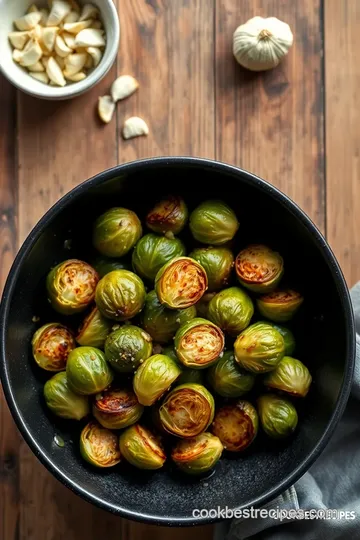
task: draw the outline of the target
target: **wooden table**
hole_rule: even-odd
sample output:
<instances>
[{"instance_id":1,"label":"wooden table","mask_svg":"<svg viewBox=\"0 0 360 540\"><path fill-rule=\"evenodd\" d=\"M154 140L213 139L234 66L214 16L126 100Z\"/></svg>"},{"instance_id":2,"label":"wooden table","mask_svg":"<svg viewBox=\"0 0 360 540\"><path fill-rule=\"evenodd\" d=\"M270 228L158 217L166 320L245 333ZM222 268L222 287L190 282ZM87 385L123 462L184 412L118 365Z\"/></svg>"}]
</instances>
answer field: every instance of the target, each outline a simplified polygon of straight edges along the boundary
<instances>
[{"instance_id":1,"label":"wooden table","mask_svg":"<svg viewBox=\"0 0 360 540\"><path fill-rule=\"evenodd\" d=\"M360 278L360 149L360 0L143 0L119 0L122 38L118 61L104 81L90 93L73 101L59 103L38 101L16 91L0 77L0 287L4 282L17 249L38 219L58 198L80 182L106 168L142 157L168 155L192 155L218 159L248 169L278 186L304 209L326 235L341 264L349 285ZM145 526L117 518L95 508L74 495L54 479L35 458L17 431L3 400L0 405L0 540L95 540L107 538L128 540L178 538L211 538L212 527L184 531ZM295 43L287 58L276 70L260 74L247 73L234 62L231 51L232 34L236 26L254 15L277 16L290 24L295 36ZM117 74L131 73L140 81L140 91L117 107L117 117L105 128L96 120L95 107L98 96L106 93ZM130 115L142 116L150 126L150 136L126 142L120 136L123 120Z\"/></svg>"}]
</instances>

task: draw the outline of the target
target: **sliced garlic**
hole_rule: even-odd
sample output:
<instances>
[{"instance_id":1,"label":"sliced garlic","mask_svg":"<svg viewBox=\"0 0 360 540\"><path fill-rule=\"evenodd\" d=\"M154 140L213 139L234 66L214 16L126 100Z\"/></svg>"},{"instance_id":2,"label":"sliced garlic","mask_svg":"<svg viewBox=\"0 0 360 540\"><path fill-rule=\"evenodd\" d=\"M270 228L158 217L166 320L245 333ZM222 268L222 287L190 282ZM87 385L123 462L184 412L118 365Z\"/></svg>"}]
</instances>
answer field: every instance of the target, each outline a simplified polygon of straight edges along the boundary
<instances>
[{"instance_id":1,"label":"sliced garlic","mask_svg":"<svg viewBox=\"0 0 360 540\"><path fill-rule=\"evenodd\" d=\"M53 0L50 13L47 22L47 26L58 26L65 18L71 11L71 7L70 3L64 0Z\"/></svg>"},{"instance_id":2,"label":"sliced garlic","mask_svg":"<svg viewBox=\"0 0 360 540\"><path fill-rule=\"evenodd\" d=\"M41 63L42 63L45 69L46 70L50 57L48 56L43 56L41 59Z\"/></svg>"},{"instance_id":3,"label":"sliced garlic","mask_svg":"<svg viewBox=\"0 0 360 540\"><path fill-rule=\"evenodd\" d=\"M111 87L111 93L113 101L116 102L125 98L132 94L138 89L139 85L136 79L129 75L124 75L117 78L113 83Z\"/></svg>"},{"instance_id":4,"label":"sliced garlic","mask_svg":"<svg viewBox=\"0 0 360 540\"><path fill-rule=\"evenodd\" d=\"M93 59L91 55L89 54L87 54L86 62L85 63L84 67L87 69L91 69L93 66Z\"/></svg>"},{"instance_id":5,"label":"sliced garlic","mask_svg":"<svg viewBox=\"0 0 360 540\"><path fill-rule=\"evenodd\" d=\"M81 31L76 35L75 42L77 47L100 47L105 46L106 43L101 30L90 28L88 28Z\"/></svg>"},{"instance_id":6,"label":"sliced garlic","mask_svg":"<svg viewBox=\"0 0 360 540\"><path fill-rule=\"evenodd\" d=\"M70 81L75 82L79 82L85 79L86 78L86 74L83 72L79 72L73 75L68 74L65 69L64 74L65 78Z\"/></svg>"},{"instance_id":7,"label":"sliced garlic","mask_svg":"<svg viewBox=\"0 0 360 540\"><path fill-rule=\"evenodd\" d=\"M94 67L97 67L100 62L102 57L102 53L100 49L95 47L89 47L87 48L87 52L92 58Z\"/></svg>"},{"instance_id":8,"label":"sliced garlic","mask_svg":"<svg viewBox=\"0 0 360 540\"><path fill-rule=\"evenodd\" d=\"M91 4L85 4L83 7L79 20L80 21L86 20L89 19L95 19L99 17L99 11L97 7Z\"/></svg>"},{"instance_id":9,"label":"sliced garlic","mask_svg":"<svg viewBox=\"0 0 360 540\"><path fill-rule=\"evenodd\" d=\"M55 51L57 55L61 57L65 57L72 53L73 51L72 49L68 47L62 37L58 35L57 37L56 35L55 47Z\"/></svg>"},{"instance_id":10,"label":"sliced garlic","mask_svg":"<svg viewBox=\"0 0 360 540\"><path fill-rule=\"evenodd\" d=\"M43 30L40 24L37 24L31 32L31 37L40 42L41 40L42 42L42 34Z\"/></svg>"},{"instance_id":11,"label":"sliced garlic","mask_svg":"<svg viewBox=\"0 0 360 540\"><path fill-rule=\"evenodd\" d=\"M55 45L57 34L58 36L59 28L57 27L46 27L44 28L43 29L42 36L42 40L44 44L44 45L49 52L53 51Z\"/></svg>"},{"instance_id":12,"label":"sliced garlic","mask_svg":"<svg viewBox=\"0 0 360 540\"><path fill-rule=\"evenodd\" d=\"M111 120L113 116L115 109L115 104L112 99L111 96L107 95L98 98L98 113L101 120L105 123L109 123Z\"/></svg>"},{"instance_id":13,"label":"sliced garlic","mask_svg":"<svg viewBox=\"0 0 360 540\"><path fill-rule=\"evenodd\" d=\"M53 57L50 57L47 64L46 69L47 74L51 81L53 81L57 86L61 86L62 87L66 85L66 82L61 69L59 65Z\"/></svg>"},{"instance_id":14,"label":"sliced garlic","mask_svg":"<svg viewBox=\"0 0 360 540\"><path fill-rule=\"evenodd\" d=\"M41 58L43 53L41 48L39 44L35 39L31 39L27 44L22 54L21 61L20 60L21 65L25 67L33 65L37 63Z\"/></svg>"},{"instance_id":15,"label":"sliced garlic","mask_svg":"<svg viewBox=\"0 0 360 540\"><path fill-rule=\"evenodd\" d=\"M74 50L76 48L75 41L75 37L74 35L67 32L63 32L62 35L63 41L64 39L66 46Z\"/></svg>"},{"instance_id":16,"label":"sliced garlic","mask_svg":"<svg viewBox=\"0 0 360 540\"><path fill-rule=\"evenodd\" d=\"M12 57L15 62L20 63L22 56L23 52L17 49L14 49L12 55Z\"/></svg>"},{"instance_id":17,"label":"sliced garlic","mask_svg":"<svg viewBox=\"0 0 360 540\"><path fill-rule=\"evenodd\" d=\"M49 78L48 75L44 72L39 73L35 72L29 72L30 76L37 80L46 84L50 83L49 82Z\"/></svg>"},{"instance_id":18,"label":"sliced garlic","mask_svg":"<svg viewBox=\"0 0 360 540\"><path fill-rule=\"evenodd\" d=\"M65 17L64 21L65 25L67 23L73 23L78 22L79 18L79 14L77 11L73 10Z\"/></svg>"},{"instance_id":19,"label":"sliced garlic","mask_svg":"<svg viewBox=\"0 0 360 540\"><path fill-rule=\"evenodd\" d=\"M29 32L25 31L21 32L12 32L8 34L8 37L13 47L17 49L22 50L29 39Z\"/></svg>"},{"instance_id":20,"label":"sliced garlic","mask_svg":"<svg viewBox=\"0 0 360 540\"><path fill-rule=\"evenodd\" d=\"M63 29L67 32L71 33L76 35L83 30L91 26L92 22L92 20L87 20L85 21L78 22L72 23L66 23L63 25Z\"/></svg>"},{"instance_id":21,"label":"sliced garlic","mask_svg":"<svg viewBox=\"0 0 360 540\"><path fill-rule=\"evenodd\" d=\"M49 11L47 9L43 8L41 10L40 8L41 18L39 22L40 25L45 26L49 16Z\"/></svg>"},{"instance_id":22,"label":"sliced garlic","mask_svg":"<svg viewBox=\"0 0 360 540\"><path fill-rule=\"evenodd\" d=\"M42 61L38 61L38 62L30 66L28 66L28 70L31 72L43 72L46 70L41 62Z\"/></svg>"},{"instance_id":23,"label":"sliced garlic","mask_svg":"<svg viewBox=\"0 0 360 540\"><path fill-rule=\"evenodd\" d=\"M135 137L144 135L148 135L149 129L145 121L139 117L131 117L125 121L122 132L124 139L129 139Z\"/></svg>"},{"instance_id":24,"label":"sliced garlic","mask_svg":"<svg viewBox=\"0 0 360 540\"><path fill-rule=\"evenodd\" d=\"M87 56L85 53L75 53L67 56L65 60L66 71L70 76L74 75L82 70L85 64Z\"/></svg>"},{"instance_id":25,"label":"sliced garlic","mask_svg":"<svg viewBox=\"0 0 360 540\"><path fill-rule=\"evenodd\" d=\"M59 65L63 72L65 69L65 58L58 55L55 55L54 57L56 61Z\"/></svg>"},{"instance_id":26,"label":"sliced garlic","mask_svg":"<svg viewBox=\"0 0 360 540\"><path fill-rule=\"evenodd\" d=\"M15 25L18 30L23 31L30 30L34 28L40 21L42 16L40 12L31 12L16 20L14 22Z\"/></svg>"},{"instance_id":27,"label":"sliced garlic","mask_svg":"<svg viewBox=\"0 0 360 540\"><path fill-rule=\"evenodd\" d=\"M39 10L35 4L32 4L27 11L27 13L29 13L38 12Z\"/></svg>"},{"instance_id":28,"label":"sliced garlic","mask_svg":"<svg viewBox=\"0 0 360 540\"><path fill-rule=\"evenodd\" d=\"M103 26L101 21L99 20L97 20L93 22L92 27L92 28L97 29L103 29Z\"/></svg>"}]
</instances>

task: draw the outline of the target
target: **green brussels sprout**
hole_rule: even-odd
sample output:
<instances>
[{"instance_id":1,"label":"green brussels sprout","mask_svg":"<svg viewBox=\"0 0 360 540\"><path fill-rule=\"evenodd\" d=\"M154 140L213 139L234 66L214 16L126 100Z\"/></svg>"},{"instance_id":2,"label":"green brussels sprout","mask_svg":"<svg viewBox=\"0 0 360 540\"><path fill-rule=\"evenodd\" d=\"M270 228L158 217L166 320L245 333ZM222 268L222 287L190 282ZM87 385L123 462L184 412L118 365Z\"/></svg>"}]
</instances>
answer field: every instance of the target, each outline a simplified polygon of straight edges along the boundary
<instances>
[{"instance_id":1,"label":"green brussels sprout","mask_svg":"<svg viewBox=\"0 0 360 540\"><path fill-rule=\"evenodd\" d=\"M135 271L143 278L150 280L154 280L158 271L169 261L177 257L185 256L185 247L181 240L176 238L169 238L150 233L142 237L135 246L132 256L132 263Z\"/></svg>"},{"instance_id":2,"label":"green brussels sprout","mask_svg":"<svg viewBox=\"0 0 360 540\"><path fill-rule=\"evenodd\" d=\"M234 345L235 359L243 368L254 373L263 373L275 369L283 357L285 352L285 344L282 335L270 324L263 322L259 322L250 326L241 333L236 340Z\"/></svg>"},{"instance_id":3,"label":"green brussels sprout","mask_svg":"<svg viewBox=\"0 0 360 540\"><path fill-rule=\"evenodd\" d=\"M90 346L99 348L103 348L106 338L111 330L112 322L101 314L97 307L94 307L90 313L84 319L78 331L78 335L76 337L76 341L83 346Z\"/></svg>"},{"instance_id":4,"label":"green brussels sprout","mask_svg":"<svg viewBox=\"0 0 360 540\"><path fill-rule=\"evenodd\" d=\"M104 353L101 350L94 347L78 347L72 351L69 355L66 367L67 380L70 388L79 395L88 395L95 394L103 390L109 386L113 379L113 375L106 361Z\"/></svg>"},{"instance_id":5,"label":"green brussels sprout","mask_svg":"<svg viewBox=\"0 0 360 540\"><path fill-rule=\"evenodd\" d=\"M101 278L110 272L116 270L132 270L131 264L123 260L115 258L111 258L102 256L98 256L92 263L93 268L97 271L100 277Z\"/></svg>"},{"instance_id":6,"label":"green brussels sprout","mask_svg":"<svg viewBox=\"0 0 360 540\"><path fill-rule=\"evenodd\" d=\"M87 396L79 396L70 389L67 380L66 372L58 372L44 384L44 396L47 407L56 415L62 418L68 419L79 420L87 416L90 412L89 400Z\"/></svg>"},{"instance_id":7,"label":"green brussels sprout","mask_svg":"<svg viewBox=\"0 0 360 540\"><path fill-rule=\"evenodd\" d=\"M254 440L258 431L258 415L256 410L251 403L247 401L240 400L234 403L224 406L217 410L212 426L212 431L221 441L225 450L232 452L239 452L245 450Z\"/></svg>"},{"instance_id":8,"label":"green brussels sprout","mask_svg":"<svg viewBox=\"0 0 360 540\"><path fill-rule=\"evenodd\" d=\"M121 389L115 388L111 388L96 395L92 409L93 414L97 421L104 427L110 429L123 429L137 422L143 414L144 408L138 401L136 396L132 390L125 388Z\"/></svg>"},{"instance_id":9,"label":"green brussels sprout","mask_svg":"<svg viewBox=\"0 0 360 540\"><path fill-rule=\"evenodd\" d=\"M169 233L178 234L184 227L187 221L188 215L187 207L183 199L179 196L175 196L171 195L161 200L151 209L146 218L146 225L155 232L161 234Z\"/></svg>"},{"instance_id":10,"label":"green brussels sprout","mask_svg":"<svg viewBox=\"0 0 360 540\"><path fill-rule=\"evenodd\" d=\"M227 285L229 281L232 269L234 265L234 258L232 253L227 247L203 247L201 248L197 248L192 251L189 256L199 262L205 270L208 278L208 291L214 291L219 290Z\"/></svg>"},{"instance_id":11,"label":"green brussels sprout","mask_svg":"<svg viewBox=\"0 0 360 540\"><path fill-rule=\"evenodd\" d=\"M49 301L54 309L58 312L64 315L71 315L85 310L93 301L95 296L95 292L99 279L97 272L88 263L75 259L69 259L55 266L49 273L46 279L46 284Z\"/></svg>"},{"instance_id":12,"label":"green brussels sprout","mask_svg":"<svg viewBox=\"0 0 360 540\"><path fill-rule=\"evenodd\" d=\"M216 294L215 292L211 292L213 293L208 293L204 294L200 300L195 305L198 316L202 317L203 318L208 319L208 310L209 304L212 299Z\"/></svg>"},{"instance_id":13,"label":"green brussels sprout","mask_svg":"<svg viewBox=\"0 0 360 540\"><path fill-rule=\"evenodd\" d=\"M249 246L241 251L237 256L235 262L235 268L238 280L244 287L256 293L265 293L270 292L275 289L282 277L284 270L283 258L276 252L272 250L269 247L259 244Z\"/></svg>"},{"instance_id":14,"label":"green brussels sprout","mask_svg":"<svg viewBox=\"0 0 360 540\"><path fill-rule=\"evenodd\" d=\"M80 451L83 458L90 464L100 468L105 468L117 465L121 459L121 455L119 445L118 436L109 430L94 422L89 422L84 428L81 433L80 440Z\"/></svg>"},{"instance_id":15,"label":"green brussels sprout","mask_svg":"<svg viewBox=\"0 0 360 540\"><path fill-rule=\"evenodd\" d=\"M159 409L159 415L162 426L170 434L183 438L189 438L194 437L205 431L211 423L214 417L215 407L214 398L204 386L193 383L188 383L176 387L166 396Z\"/></svg>"},{"instance_id":16,"label":"green brussels sprout","mask_svg":"<svg viewBox=\"0 0 360 540\"><path fill-rule=\"evenodd\" d=\"M142 329L133 325L124 325L111 333L107 338L105 344L105 355L107 360L115 371L122 373L131 373L135 371L142 362L151 356L152 352L152 341L150 335Z\"/></svg>"},{"instance_id":17,"label":"green brussels sprout","mask_svg":"<svg viewBox=\"0 0 360 540\"><path fill-rule=\"evenodd\" d=\"M48 371L57 372L65 370L68 357L71 351L76 348L76 343L71 331L60 323L48 323L37 330L34 334L32 340L32 352L35 360L39 367Z\"/></svg>"},{"instance_id":18,"label":"green brussels sprout","mask_svg":"<svg viewBox=\"0 0 360 540\"><path fill-rule=\"evenodd\" d=\"M100 280L96 289L95 301L98 308L105 317L118 321L124 321L134 317L138 313L142 310L145 300L146 293L144 285L141 279L135 273L125 270L116 270L107 274Z\"/></svg>"},{"instance_id":19,"label":"green brussels sprout","mask_svg":"<svg viewBox=\"0 0 360 540\"><path fill-rule=\"evenodd\" d=\"M142 405L149 406L153 405L169 388L172 383L177 379L181 372L181 370L176 362L169 357L162 354L152 355L140 365L135 374L133 381L133 387L139 401Z\"/></svg>"},{"instance_id":20,"label":"green brussels sprout","mask_svg":"<svg viewBox=\"0 0 360 540\"><path fill-rule=\"evenodd\" d=\"M181 310L176 310L167 308L159 302L157 295L155 291L152 291L147 294L144 308L141 315L142 321L142 325L147 332L151 335L154 340L160 343L168 343L174 336L179 327L186 322L196 317L196 309L194 305Z\"/></svg>"},{"instance_id":21,"label":"green brussels sprout","mask_svg":"<svg viewBox=\"0 0 360 540\"><path fill-rule=\"evenodd\" d=\"M295 350L296 344L294 335L292 331L286 327L273 323L271 323L267 321L267 324L271 324L282 336L284 340L285 346L285 355L287 356L291 356Z\"/></svg>"},{"instance_id":22,"label":"green brussels sprout","mask_svg":"<svg viewBox=\"0 0 360 540\"><path fill-rule=\"evenodd\" d=\"M294 396L305 397L309 391L312 380L311 374L306 366L300 361L289 356L284 356L280 362L274 370L266 375L264 379L264 383L267 387L285 392Z\"/></svg>"},{"instance_id":23,"label":"green brussels sprout","mask_svg":"<svg viewBox=\"0 0 360 540\"><path fill-rule=\"evenodd\" d=\"M225 341L224 335L220 328L210 321L200 318L195 318L180 327L176 333L175 338L175 351L181 363L186 367L198 369L203 369L208 367L216 361L224 349Z\"/></svg>"},{"instance_id":24,"label":"green brussels sprout","mask_svg":"<svg viewBox=\"0 0 360 540\"><path fill-rule=\"evenodd\" d=\"M220 458L223 450L223 446L219 438L210 433L202 433L190 439L179 440L172 450L171 457L180 470L188 474L195 475L206 473L214 467Z\"/></svg>"},{"instance_id":25,"label":"green brussels sprout","mask_svg":"<svg viewBox=\"0 0 360 540\"><path fill-rule=\"evenodd\" d=\"M208 371L208 381L216 393L224 397L233 398L240 397L251 390L255 381L255 376L251 373L240 368L240 367L235 360L234 355L231 351L226 351L216 364L210 367Z\"/></svg>"},{"instance_id":26,"label":"green brussels sprout","mask_svg":"<svg viewBox=\"0 0 360 540\"><path fill-rule=\"evenodd\" d=\"M123 457L132 465L140 469L147 470L154 470L162 467L166 459L164 451L159 438L154 435L150 430L138 424L135 424L126 429L120 436L120 450Z\"/></svg>"},{"instance_id":27,"label":"green brussels sprout","mask_svg":"<svg viewBox=\"0 0 360 540\"><path fill-rule=\"evenodd\" d=\"M293 317L300 307L303 302L303 298L298 292L288 289L286 290L278 290L268 294L264 295L257 299L257 306L260 313L265 317L275 322L286 322L293 318Z\"/></svg>"},{"instance_id":28,"label":"green brussels sprout","mask_svg":"<svg viewBox=\"0 0 360 540\"><path fill-rule=\"evenodd\" d=\"M202 266L193 259L186 257L178 257L173 259L163 266L158 272L155 279L155 289L160 302L170 309L183 309L191 306L197 303L206 291L208 283L206 273Z\"/></svg>"},{"instance_id":29,"label":"green brussels sprout","mask_svg":"<svg viewBox=\"0 0 360 540\"><path fill-rule=\"evenodd\" d=\"M109 210L97 218L93 231L93 246L103 255L109 257L122 257L131 250L140 238L142 234L141 222L135 213L129 209L116 207Z\"/></svg>"},{"instance_id":30,"label":"green brussels sprout","mask_svg":"<svg viewBox=\"0 0 360 540\"><path fill-rule=\"evenodd\" d=\"M199 205L190 215L190 229L194 238L201 243L213 245L221 245L233 239L239 227L237 218L233 210L226 204L222 201L218 200L207 200Z\"/></svg>"},{"instance_id":31,"label":"green brussels sprout","mask_svg":"<svg viewBox=\"0 0 360 540\"><path fill-rule=\"evenodd\" d=\"M204 383L204 373L202 370L194 369L187 369L179 360L176 354L175 350L171 345L163 349L163 354L167 355L177 363L182 371L180 375L176 381L176 386L181 385L187 383L195 383L203 385Z\"/></svg>"},{"instance_id":32,"label":"green brussels sprout","mask_svg":"<svg viewBox=\"0 0 360 540\"><path fill-rule=\"evenodd\" d=\"M288 400L277 396L273 394L265 394L267 395L260 396L257 401L260 421L263 429L268 436L275 439L280 439L288 437L295 431L298 421L298 414L293 404Z\"/></svg>"},{"instance_id":33,"label":"green brussels sprout","mask_svg":"<svg viewBox=\"0 0 360 540\"><path fill-rule=\"evenodd\" d=\"M254 309L252 301L246 292L237 287L231 287L222 291L221 291L214 296L210 302L208 308L208 318L226 332L233 336L236 336L249 325L254 312Z\"/></svg>"}]
</instances>

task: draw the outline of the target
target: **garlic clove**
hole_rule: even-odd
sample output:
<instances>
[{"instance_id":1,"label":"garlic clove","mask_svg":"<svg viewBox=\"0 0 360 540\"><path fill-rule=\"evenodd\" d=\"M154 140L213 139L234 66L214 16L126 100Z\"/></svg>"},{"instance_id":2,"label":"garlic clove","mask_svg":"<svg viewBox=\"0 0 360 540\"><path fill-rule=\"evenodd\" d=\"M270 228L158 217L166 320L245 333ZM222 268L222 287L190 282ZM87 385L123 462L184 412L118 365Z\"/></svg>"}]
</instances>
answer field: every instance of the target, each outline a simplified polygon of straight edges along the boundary
<instances>
[{"instance_id":1,"label":"garlic clove","mask_svg":"<svg viewBox=\"0 0 360 540\"><path fill-rule=\"evenodd\" d=\"M30 30L34 28L40 21L43 15L39 12L31 12L18 19L14 21L14 24L18 30L23 31Z\"/></svg>"},{"instance_id":2,"label":"garlic clove","mask_svg":"<svg viewBox=\"0 0 360 540\"><path fill-rule=\"evenodd\" d=\"M78 22L72 23L65 23L63 27L65 31L76 35L83 30L91 26L92 22L92 20L87 20L85 21Z\"/></svg>"},{"instance_id":3,"label":"garlic clove","mask_svg":"<svg viewBox=\"0 0 360 540\"><path fill-rule=\"evenodd\" d=\"M96 67L98 66L101 60L102 56L102 52L99 48L93 47L89 47L87 48L87 52L92 58L93 62L93 66Z\"/></svg>"},{"instance_id":4,"label":"garlic clove","mask_svg":"<svg viewBox=\"0 0 360 540\"><path fill-rule=\"evenodd\" d=\"M84 68L85 62L86 62L87 54L83 53L73 53L75 54L71 54L66 57L65 62L66 70L69 75L74 75L79 72Z\"/></svg>"},{"instance_id":5,"label":"garlic clove","mask_svg":"<svg viewBox=\"0 0 360 540\"><path fill-rule=\"evenodd\" d=\"M85 4L83 7L79 20L80 21L86 20L89 19L95 19L99 17L99 11L97 7L91 4Z\"/></svg>"},{"instance_id":6,"label":"garlic clove","mask_svg":"<svg viewBox=\"0 0 360 540\"><path fill-rule=\"evenodd\" d=\"M48 63L50 57L48 56L44 56L41 58L41 62L45 69L46 70Z\"/></svg>"},{"instance_id":7,"label":"garlic clove","mask_svg":"<svg viewBox=\"0 0 360 540\"><path fill-rule=\"evenodd\" d=\"M17 49L22 50L29 39L29 32L25 31L21 32L12 32L8 34L8 37L13 47Z\"/></svg>"},{"instance_id":8,"label":"garlic clove","mask_svg":"<svg viewBox=\"0 0 360 540\"><path fill-rule=\"evenodd\" d=\"M24 50L20 61L21 65L25 67L33 65L37 63L41 58L43 53L41 48L39 44L35 39L31 39L27 44Z\"/></svg>"},{"instance_id":9,"label":"garlic clove","mask_svg":"<svg viewBox=\"0 0 360 540\"><path fill-rule=\"evenodd\" d=\"M89 54L87 54L87 56L86 61L84 66L86 69L90 69L93 68L93 59L91 55Z\"/></svg>"},{"instance_id":10,"label":"garlic clove","mask_svg":"<svg viewBox=\"0 0 360 540\"><path fill-rule=\"evenodd\" d=\"M60 67L63 72L65 69L65 61L64 57L62 57L56 54L54 57L56 61Z\"/></svg>"},{"instance_id":11,"label":"garlic clove","mask_svg":"<svg viewBox=\"0 0 360 540\"><path fill-rule=\"evenodd\" d=\"M41 10L40 8L41 18L39 22L40 25L45 26L49 16L49 11L47 9L43 8Z\"/></svg>"},{"instance_id":12,"label":"garlic clove","mask_svg":"<svg viewBox=\"0 0 360 540\"><path fill-rule=\"evenodd\" d=\"M27 13L39 12L39 10L35 4L32 4L27 11Z\"/></svg>"},{"instance_id":13,"label":"garlic clove","mask_svg":"<svg viewBox=\"0 0 360 540\"><path fill-rule=\"evenodd\" d=\"M101 21L99 20L97 20L93 22L92 27L92 28L97 29L103 29L103 26Z\"/></svg>"},{"instance_id":14,"label":"garlic clove","mask_svg":"<svg viewBox=\"0 0 360 540\"><path fill-rule=\"evenodd\" d=\"M55 46L55 51L57 55L61 57L65 57L72 53L73 51L72 49L68 47L62 37L58 35L57 37L56 35Z\"/></svg>"},{"instance_id":15,"label":"garlic clove","mask_svg":"<svg viewBox=\"0 0 360 540\"><path fill-rule=\"evenodd\" d=\"M124 99L134 93L138 89L139 85L136 79L129 75L124 75L117 78L113 83L111 87L111 95L114 102Z\"/></svg>"},{"instance_id":16,"label":"garlic clove","mask_svg":"<svg viewBox=\"0 0 360 540\"><path fill-rule=\"evenodd\" d=\"M44 72L30 72L29 75L33 78L45 84L47 84L49 83L49 79L48 75Z\"/></svg>"},{"instance_id":17,"label":"garlic clove","mask_svg":"<svg viewBox=\"0 0 360 540\"><path fill-rule=\"evenodd\" d=\"M66 46L73 50L76 48L75 41L75 37L74 35L67 32L63 32L62 35L62 37L65 42Z\"/></svg>"},{"instance_id":18,"label":"garlic clove","mask_svg":"<svg viewBox=\"0 0 360 540\"><path fill-rule=\"evenodd\" d=\"M77 47L101 47L106 45L106 43L101 30L91 28L87 28L79 32L75 38L75 42Z\"/></svg>"},{"instance_id":19,"label":"garlic clove","mask_svg":"<svg viewBox=\"0 0 360 540\"><path fill-rule=\"evenodd\" d=\"M111 120L113 116L115 109L115 104L112 99L111 96L107 95L98 98L98 114L101 120L105 123L109 123Z\"/></svg>"},{"instance_id":20,"label":"garlic clove","mask_svg":"<svg viewBox=\"0 0 360 540\"><path fill-rule=\"evenodd\" d=\"M79 82L85 79L86 78L86 74L83 72L79 72L73 75L68 74L65 69L64 74L65 78L70 81L75 82Z\"/></svg>"},{"instance_id":21,"label":"garlic clove","mask_svg":"<svg viewBox=\"0 0 360 540\"><path fill-rule=\"evenodd\" d=\"M47 26L58 26L65 18L71 11L71 7L70 3L64 0L53 0L50 13L47 22Z\"/></svg>"},{"instance_id":22,"label":"garlic clove","mask_svg":"<svg viewBox=\"0 0 360 540\"><path fill-rule=\"evenodd\" d=\"M22 56L23 52L17 49L14 49L12 55L13 60L17 63L20 63Z\"/></svg>"},{"instance_id":23,"label":"garlic clove","mask_svg":"<svg viewBox=\"0 0 360 540\"><path fill-rule=\"evenodd\" d=\"M36 40L40 42L42 41L42 33L43 29L39 23L38 25L36 25L30 33L31 37Z\"/></svg>"},{"instance_id":24,"label":"garlic clove","mask_svg":"<svg viewBox=\"0 0 360 540\"><path fill-rule=\"evenodd\" d=\"M54 48L57 35L59 31L59 27L44 27L42 33L42 40L47 50L51 52Z\"/></svg>"},{"instance_id":25,"label":"garlic clove","mask_svg":"<svg viewBox=\"0 0 360 540\"><path fill-rule=\"evenodd\" d=\"M43 72L46 70L41 62L42 61L38 61L38 62L30 66L28 66L28 70L31 72Z\"/></svg>"},{"instance_id":26,"label":"garlic clove","mask_svg":"<svg viewBox=\"0 0 360 540\"><path fill-rule=\"evenodd\" d=\"M64 22L65 23L74 23L79 21L79 14L77 11L73 10L65 17Z\"/></svg>"},{"instance_id":27,"label":"garlic clove","mask_svg":"<svg viewBox=\"0 0 360 540\"><path fill-rule=\"evenodd\" d=\"M122 134L124 139L129 139L135 137L144 135L148 135L149 129L145 121L138 117L131 117L125 121L123 128Z\"/></svg>"},{"instance_id":28,"label":"garlic clove","mask_svg":"<svg viewBox=\"0 0 360 540\"><path fill-rule=\"evenodd\" d=\"M46 70L48 76L50 80L58 86L62 87L66 85L66 82L61 69L59 65L53 57L50 57L47 63Z\"/></svg>"}]
</instances>

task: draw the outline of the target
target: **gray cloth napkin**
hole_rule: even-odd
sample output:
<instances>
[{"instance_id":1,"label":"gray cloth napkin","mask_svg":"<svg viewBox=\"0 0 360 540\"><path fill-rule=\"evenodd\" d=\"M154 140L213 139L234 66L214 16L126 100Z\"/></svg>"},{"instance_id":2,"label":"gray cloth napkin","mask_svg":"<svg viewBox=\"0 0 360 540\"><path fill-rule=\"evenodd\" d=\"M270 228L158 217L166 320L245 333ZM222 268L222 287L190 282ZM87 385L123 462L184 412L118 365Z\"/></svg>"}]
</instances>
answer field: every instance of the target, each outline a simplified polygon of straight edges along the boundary
<instances>
[{"instance_id":1,"label":"gray cloth napkin","mask_svg":"<svg viewBox=\"0 0 360 540\"><path fill-rule=\"evenodd\" d=\"M268 504L264 508L304 510L315 509L320 510L335 509L347 511L351 519L298 519L294 520L288 519L281 521L271 518L237 519L225 521L217 525L215 529L214 540L241 540L251 538L258 540L345 540L360 538L360 372L360 282L350 291L355 315L357 337L356 362L351 396L344 414L329 444L318 460L296 484Z\"/></svg>"}]
</instances>

